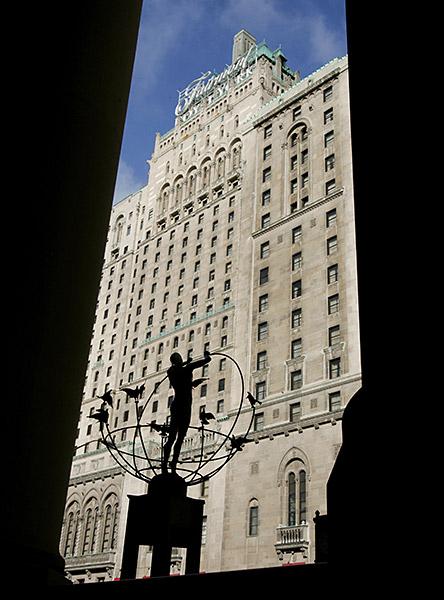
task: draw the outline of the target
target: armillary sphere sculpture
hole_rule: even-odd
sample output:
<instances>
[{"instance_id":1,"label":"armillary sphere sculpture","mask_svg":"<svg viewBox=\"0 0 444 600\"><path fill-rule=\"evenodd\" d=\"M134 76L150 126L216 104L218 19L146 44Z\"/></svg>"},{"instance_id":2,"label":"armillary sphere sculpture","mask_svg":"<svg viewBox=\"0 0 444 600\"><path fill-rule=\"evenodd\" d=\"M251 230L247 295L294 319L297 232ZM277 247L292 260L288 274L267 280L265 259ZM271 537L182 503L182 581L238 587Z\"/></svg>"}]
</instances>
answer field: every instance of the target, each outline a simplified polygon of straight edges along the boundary
<instances>
[{"instance_id":1,"label":"armillary sphere sculpture","mask_svg":"<svg viewBox=\"0 0 444 600\"><path fill-rule=\"evenodd\" d=\"M113 406L112 392L108 390L100 398L102 403L98 411L90 416L99 422L102 441L116 462L127 473L149 484L147 496L129 496L130 501L122 565L121 578L135 578L138 544L153 545L151 576L168 575L172 547L187 547L186 573L198 572L199 565L203 509L204 501L186 497L186 487L199 484L217 474L243 447L247 442L259 401L249 392L245 395L244 377L236 360L222 352L205 352L202 359L194 361L190 359L184 362L180 354L176 352L170 356L171 366L163 379L156 383L149 397L144 401L145 383L133 388L122 388L128 399L134 400L135 424L112 430L109 425L109 407ZM192 389L203 383L207 378L193 379L193 371L206 365L215 356L221 356L233 362L240 378L241 386L240 399L228 431L222 432L210 426L215 417L204 409L199 413L200 426L190 426L192 406ZM150 401L167 378L174 391L174 398L170 407L170 415L164 424L144 418ZM238 422L247 400L251 408L251 417L246 431L240 435L237 430ZM125 430L126 444L116 444L115 436ZM160 435L160 444L152 439L152 431ZM185 438L190 429L195 434Z\"/></svg>"}]
</instances>

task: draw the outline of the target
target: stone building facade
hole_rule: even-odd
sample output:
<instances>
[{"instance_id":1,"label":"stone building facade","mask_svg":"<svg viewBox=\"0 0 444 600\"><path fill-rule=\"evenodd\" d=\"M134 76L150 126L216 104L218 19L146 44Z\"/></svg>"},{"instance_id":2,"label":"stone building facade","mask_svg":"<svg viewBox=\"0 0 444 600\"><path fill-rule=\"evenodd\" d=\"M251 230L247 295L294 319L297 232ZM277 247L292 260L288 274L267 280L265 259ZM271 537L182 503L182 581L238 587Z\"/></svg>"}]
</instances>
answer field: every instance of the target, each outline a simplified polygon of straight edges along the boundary
<instances>
[{"instance_id":1,"label":"stone building facade","mask_svg":"<svg viewBox=\"0 0 444 600\"><path fill-rule=\"evenodd\" d=\"M344 406L360 386L360 366L347 58L335 59L304 79L286 65L286 57L242 31L234 37L232 64L217 77L208 73L180 93L173 130L156 137L147 186L113 206L97 308L61 542L68 572L75 582L119 578L128 494L146 493L147 484L124 473L99 441L99 426L90 417L102 402L96 397L112 389L116 399L109 418L115 441L123 449L128 442L126 427L134 425L134 409L120 388L144 384L149 391L165 376L172 350L198 359L205 349L227 353L238 361L248 389L261 401L248 442L230 463L209 482L190 488L190 495L206 499L201 569L205 572L314 561L314 511L326 512L326 483L342 440L340 423ZM215 356L203 373L210 379L194 392L193 423L197 424L200 405L216 415L216 427L226 432L237 412L241 392L240 379L231 362ZM171 391L161 386L146 409L147 421L166 422ZM140 548L138 576L149 576L150 549ZM173 557L172 572L183 570L183 556L178 548ZM251 418L251 409L244 407L239 418L245 429Z\"/></svg>"}]
</instances>

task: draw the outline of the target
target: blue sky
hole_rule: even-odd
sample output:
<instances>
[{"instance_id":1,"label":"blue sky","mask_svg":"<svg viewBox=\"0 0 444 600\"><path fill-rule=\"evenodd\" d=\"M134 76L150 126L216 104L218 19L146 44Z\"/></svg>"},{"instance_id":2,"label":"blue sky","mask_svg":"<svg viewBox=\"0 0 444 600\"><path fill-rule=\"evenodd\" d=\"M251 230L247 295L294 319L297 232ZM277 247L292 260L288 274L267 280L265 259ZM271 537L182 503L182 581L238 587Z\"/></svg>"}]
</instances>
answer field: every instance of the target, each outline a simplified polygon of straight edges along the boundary
<instances>
[{"instance_id":1,"label":"blue sky","mask_svg":"<svg viewBox=\"0 0 444 600\"><path fill-rule=\"evenodd\" d=\"M288 60L288 65L304 77L335 57L346 55L345 9L344 0L144 0L134 68L114 198L115 203L146 185L148 170L147 159L151 157L156 132L164 133L174 126L174 113L178 92L203 72L213 69L219 73L230 62L233 36L242 29L246 29L259 41L265 40L273 50L280 46Z\"/></svg>"}]
</instances>

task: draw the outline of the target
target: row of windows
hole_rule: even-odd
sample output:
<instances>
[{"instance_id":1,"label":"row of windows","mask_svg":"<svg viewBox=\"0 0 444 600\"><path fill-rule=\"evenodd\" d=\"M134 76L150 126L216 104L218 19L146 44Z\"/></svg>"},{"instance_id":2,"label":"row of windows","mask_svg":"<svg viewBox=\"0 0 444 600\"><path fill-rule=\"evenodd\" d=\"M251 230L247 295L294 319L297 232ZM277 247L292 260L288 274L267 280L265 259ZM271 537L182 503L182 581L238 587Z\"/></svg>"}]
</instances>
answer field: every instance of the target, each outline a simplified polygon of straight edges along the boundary
<instances>
[{"instance_id":1,"label":"row of windows","mask_svg":"<svg viewBox=\"0 0 444 600\"><path fill-rule=\"evenodd\" d=\"M335 412L342 409L341 392L336 391L328 394L328 408L329 412ZM291 423L297 422L301 419L302 415L301 402L294 402L289 405L289 411L288 418ZM253 425L253 430L257 432L262 431L265 427L265 413L263 412L256 412ZM265 395L261 397L256 391L256 397L261 400L265 400ZM315 408L317 405L317 399L315 399L314 406Z\"/></svg>"}]
</instances>

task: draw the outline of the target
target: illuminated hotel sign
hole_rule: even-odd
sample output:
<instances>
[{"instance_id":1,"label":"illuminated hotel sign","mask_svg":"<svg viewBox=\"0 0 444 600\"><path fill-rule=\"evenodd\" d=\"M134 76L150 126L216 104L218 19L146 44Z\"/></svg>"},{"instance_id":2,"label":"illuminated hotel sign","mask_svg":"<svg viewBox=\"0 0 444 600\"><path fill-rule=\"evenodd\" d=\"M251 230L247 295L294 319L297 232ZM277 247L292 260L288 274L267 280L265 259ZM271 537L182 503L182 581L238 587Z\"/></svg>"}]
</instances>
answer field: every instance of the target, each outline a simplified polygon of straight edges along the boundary
<instances>
[{"instance_id":1,"label":"illuminated hotel sign","mask_svg":"<svg viewBox=\"0 0 444 600\"><path fill-rule=\"evenodd\" d=\"M198 78L192 81L183 91L179 92L178 102L175 111L176 116L181 117L182 120L186 120L195 114L199 107L199 103L204 97L208 97L210 103L222 97L228 89L229 80L235 79L237 83L243 81L252 74L252 70L251 66L256 54L256 47L252 46L248 52L234 63L226 67L222 73L218 74L208 71Z\"/></svg>"}]
</instances>

